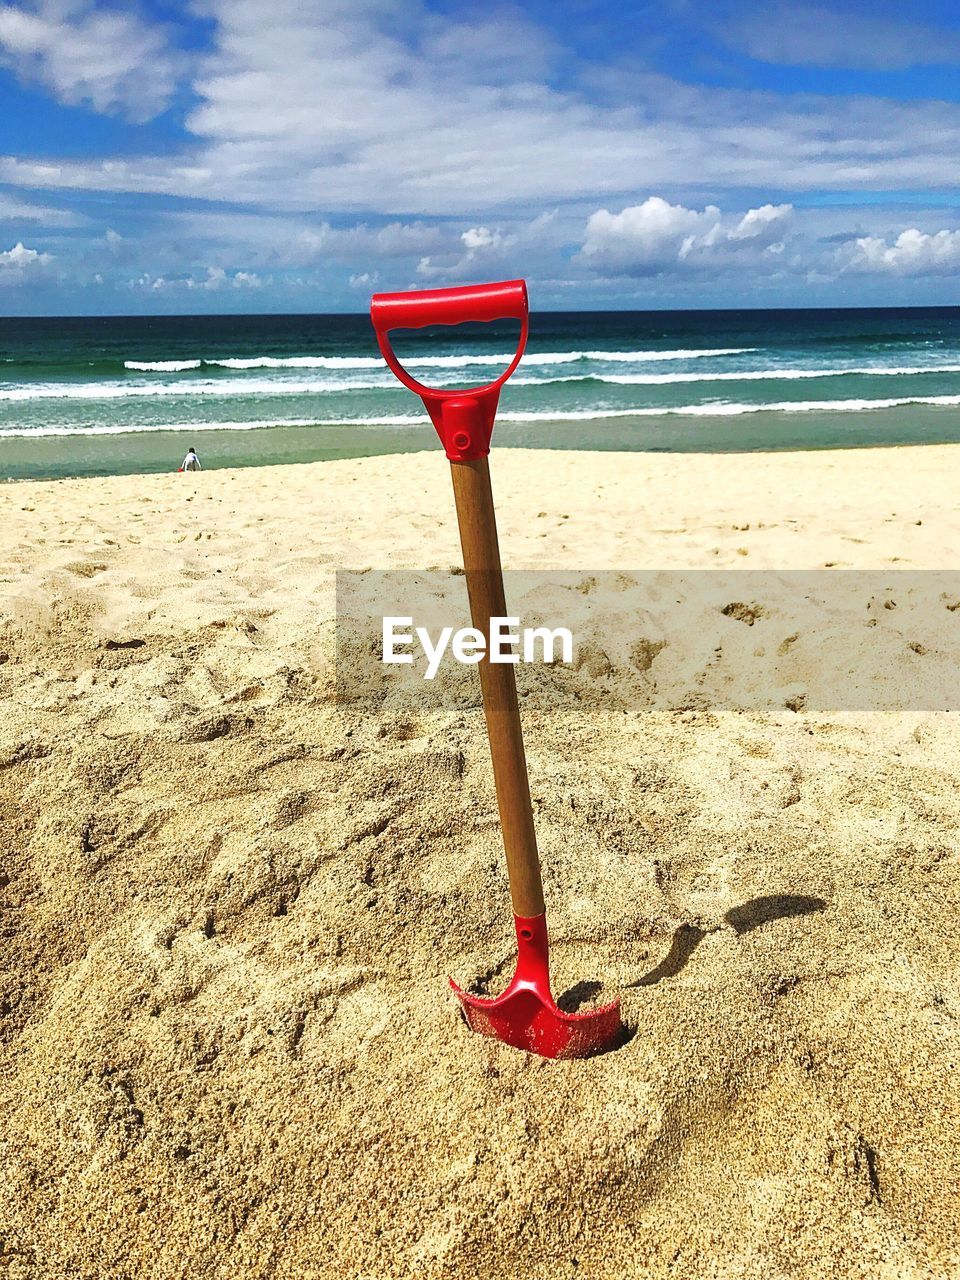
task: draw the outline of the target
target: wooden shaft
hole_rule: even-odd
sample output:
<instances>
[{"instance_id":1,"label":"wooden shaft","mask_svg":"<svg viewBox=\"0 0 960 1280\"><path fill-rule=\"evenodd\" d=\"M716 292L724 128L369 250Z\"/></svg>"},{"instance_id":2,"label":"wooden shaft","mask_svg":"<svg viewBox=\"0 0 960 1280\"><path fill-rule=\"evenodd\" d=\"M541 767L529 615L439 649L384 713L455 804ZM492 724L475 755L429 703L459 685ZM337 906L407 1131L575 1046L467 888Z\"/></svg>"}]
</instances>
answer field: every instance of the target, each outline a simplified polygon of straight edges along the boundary
<instances>
[{"instance_id":1,"label":"wooden shaft","mask_svg":"<svg viewBox=\"0 0 960 1280\"><path fill-rule=\"evenodd\" d=\"M490 663L486 655L479 665L484 707L514 914L533 918L544 913L544 900L513 664ZM450 462L473 627L489 636L489 618L506 616L506 608L494 509L487 457L464 462Z\"/></svg>"}]
</instances>

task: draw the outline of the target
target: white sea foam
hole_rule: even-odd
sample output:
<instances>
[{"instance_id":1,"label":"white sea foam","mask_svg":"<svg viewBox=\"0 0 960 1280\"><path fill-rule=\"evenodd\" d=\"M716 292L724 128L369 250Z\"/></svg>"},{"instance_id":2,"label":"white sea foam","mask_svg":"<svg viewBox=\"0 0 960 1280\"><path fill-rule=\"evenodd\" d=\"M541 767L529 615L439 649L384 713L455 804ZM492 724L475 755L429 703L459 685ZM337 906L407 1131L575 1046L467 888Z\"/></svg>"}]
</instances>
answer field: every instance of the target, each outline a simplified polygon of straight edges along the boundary
<instances>
[{"instance_id":1,"label":"white sea foam","mask_svg":"<svg viewBox=\"0 0 960 1280\"><path fill-rule=\"evenodd\" d=\"M320 356L286 357L262 357L209 359L203 361L205 366L238 370L299 368L338 369L361 369L384 368L384 361L379 357L332 357Z\"/></svg>"},{"instance_id":2,"label":"white sea foam","mask_svg":"<svg viewBox=\"0 0 960 1280\"><path fill-rule=\"evenodd\" d=\"M201 367L217 367L240 371L260 369L301 369L310 368L334 370L384 369L382 357L338 356L304 356L284 357L259 356L177 361L124 361L124 367L133 371L164 372L188 371ZM681 360L752 353L756 348L723 348L719 349L697 349L618 351L578 350L568 352L528 353L523 357L526 366L544 366L590 360L623 363ZM454 368L472 366L493 366L504 367L512 362L515 352L482 354L460 354L411 357L402 362L409 368Z\"/></svg>"},{"instance_id":3,"label":"white sea foam","mask_svg":"<svg viewBox=\"0 0 960 1280\"><path fill-rule=\"evenodd\" d=\"M680 416L722 417L764 412L856 412L899 407L907 405L960 406L960 395L913 396L873 400L859 399L763 403L750 404L727 402L715 402L693 405L612 409L544 411L504 411L497 415L497 422L538 422L599 421L621 418ZM324 426L404 426L422 422L422 418L397 415L383 415L325 420L317 425Z\"/></svg>"},{"instance_id":4,"label":"white sea foam","mask_svg":"<svg viewBox=\"0 0 960 1280\"><path fill-rule=\"evenodd\" d=\"M387 379L376 382L346 379L336 382L324 382L315 380L211 379L206 381L151 383L97 382L72 384L66 383L38 383L32 385L0 388L0 401L20 402L38 400L118 400L134 398L175 397L189 399L196 396L233 397L320 394L369 389L393 389L397 384Z\"/></svg>"},{"instance_id":5,"label":"white sea foam","mask_svg":"<svg viewBox=\"0 0 960 1280\"><path fill-rule=\"evenodd\" d=\"M178 381L137 382L123 381L78 383L50 382L0 387L0 401L23 402L38 400L119 400L133 398L210 396L221 398L252 396L319 395L368 390L396 390L396 384L388 372L379 365L376 377L344 377L329 380L261 377L193 379L187 383ZM960 373L960 364L933 366L876 367L864 366L818 369L777 368L745 371L616 374L612 373L582 373L545 377L516 377L511 384L516 387L547 387L557 384L582 382L629 386L653 386L718 382L754 382L823 379L848 376L869 376L886 377ZM454 385L457 380L448 375L437 379L438 387Z\"/></svg>"},{"instance_id":6,"label":"white sea foam","mask_svg":"<svg viewBox=\"0 0 960 1280\"><path fill-rule=\"evenodd\" d=\"M604 409L577 411L506 411L498 415L498 420L517 423L599 421L622 418L691 416L696 417L726 417L767 412L793 413L816 412L852 413L917 405L960 407L960 395L935 396L911 396L883 399L854 399L746 404L729 402L719 402L663 408ZM35 438L41 437L109 435L189 431L198 433L209 431L234 431L290 427L358 427L377 426L422 427L429 425L423 415L384 415L321 420L299 419L234 422L210 422L194 420L184 423L74 426L51 426L35 428L0 428L0 437Z\"/></svg>"},{"instance_id":7,"label":"white sea foam","mask_svg":"<svg viewBox=\"0 0 960 1280\"><path fill-rule=\"evenodd\" d=\"M637 351L629 352L585 351L576 354L580 357L590 360L621 362L627 363L633 362L669 360L682 360L743 354L755 352L758 348L724 348L722 349L699 349L663 351ZM525 362L529 362L530 357L525 357Z\"/></svg>"},{"instance_id":8,"label":"white sea foam","mask_svg":"<svg viewBox=\"0 0 960 1280\"><path fill-rule=\"evenodd\" d=\"M736 372L697 373L689 372L662 374L580 374L551 379L537 379L513 378L511 386L547 386L554 382L597 382L618 385L662 385L699 382L782 381L829 378L844 376L907 376L960 373L960 365L943 365L939 366L873 367L868 366L819 369L774 368Z\"/></svg>"},{"instance_id":9,"label":"white sea foam","mask_svg":"<svg viewBox=\"0 0 960 1280\"><path fill-rule=\"evenodd\" d=\"M261 369L301 369L348 370L377 369L388 373L383 357L351 357L328 356L274 357L204 359L203 364L208 367L219 367L237 371ZM502 368L512 363L515 352L503 354L485 354L412 357L402 361L407 368L453 368L471 366L497 366ZM582 358L585 353L551 353L541 356L524 356L525 363L564 363Z\"/></svg>"},{"instance_id":10,"label":"white sea foam","mask_svg":"<svg viewBox=\"0 0 960 1280\"><path fill-rule=\"evenodd\" d=\"M960 395L942 395L938 396L909 396L885 399L860 399L759 403L741 403L721 402L669 407L647 407L632 409L573 411L554 413L539 411L508 411L498 415L498 420L519 422L600 420L608 418L678 416L735 416L764 412L800 413L805 412L857 412L916 405L960 406Z\"/></svg>"},{"instance_id":11,"label":"white sea foam","mask_svg":"<svg viewBox=\"0 0 960 1280\"><path fill-rule=\"evenodd\" d=\"M176 432L245 431L269 428L288 427L313 427L323 425L315 419L295 419L283 420L269 419L234 422L212 422L194 421L178 423L150 424L145 423L54 426L39 427L34 429L18 428L0 428L0 438L38 438L104 436Z\"/></svg>"},{"instance_id":12,"label":"white sea foam","mask_svg":"<svg viewBox=\"0 0 960 1280\"><path fill-rule=\"evenodd\" d=\"M149 372L179 372L193 370L201 367L202 361L198 359L179 361L175 360L139 362L130 360L124 362L124 367L131 370Z\"/></svg>"}]
</instances>

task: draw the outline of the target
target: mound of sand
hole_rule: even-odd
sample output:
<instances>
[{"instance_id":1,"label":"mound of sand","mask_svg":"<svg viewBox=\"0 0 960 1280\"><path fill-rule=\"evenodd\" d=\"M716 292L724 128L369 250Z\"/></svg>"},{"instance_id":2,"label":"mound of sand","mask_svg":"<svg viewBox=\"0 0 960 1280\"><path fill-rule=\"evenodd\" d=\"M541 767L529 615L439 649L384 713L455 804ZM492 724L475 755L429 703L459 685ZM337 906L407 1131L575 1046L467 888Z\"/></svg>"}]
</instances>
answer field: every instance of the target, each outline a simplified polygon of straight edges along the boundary
<instances>
[{"instance_id":1,"label":"mound of sand","mask_svg":"<svg viewBox=\"0 0 960 1280\"><path fill-rule=\"evenodd\" d=\"M508 900L482 718L473 707L385 703L377 715L335 700L333 568L448 567L459 556L445 461L435 454L226 473L11 485L0 494L0 908L0 1261L8 1278L485 1277L954 1277L960 1270L960 999L960 736L951 712L741 708L712 697L635 706L609 698L610 670L597 656L564 673L563 699L525 698L525 725L553 938L555 985L571 1007L621 993L629 1037L618 1051L584 1062L548 1063L469 1034L446 987L446 975L495 991L512 966ZM960 529L949 448L736 458L498 453L493 462L505 563L526 568L934 568L956 563ZM671 638L644 633L625 609L612 638L642 672L671 671ZM723 620L753 637L774 604L752 598Z\"/></svg>"}]
</instances>

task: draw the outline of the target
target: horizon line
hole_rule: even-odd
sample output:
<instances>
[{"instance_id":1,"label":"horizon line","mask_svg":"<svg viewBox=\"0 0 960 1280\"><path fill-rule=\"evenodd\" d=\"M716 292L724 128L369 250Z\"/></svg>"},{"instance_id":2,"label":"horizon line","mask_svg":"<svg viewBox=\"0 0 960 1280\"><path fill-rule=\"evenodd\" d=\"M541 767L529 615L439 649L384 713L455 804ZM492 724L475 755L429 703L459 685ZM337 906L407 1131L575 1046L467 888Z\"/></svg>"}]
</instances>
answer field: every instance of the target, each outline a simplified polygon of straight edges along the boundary
<instances>
[{"instance_id":1,"label":"horizon line","mask_svg":"<svg viewBox=\"0 0 960 1280\"><path fill-rule=\"evenodd\" d=\"M960 303L942 304L912 304L828 306L816 305L756 307L748 306L704 307L627 307L543 308L530 311L531 317L538 315L645 314L763 313L820 312L933 311L960 311ZM237 319L294 318L369 318L369 310L354 311L172 312L84 313L0 314L0 321L67 320L149 320Z\"/></svg>"}]
</instances>

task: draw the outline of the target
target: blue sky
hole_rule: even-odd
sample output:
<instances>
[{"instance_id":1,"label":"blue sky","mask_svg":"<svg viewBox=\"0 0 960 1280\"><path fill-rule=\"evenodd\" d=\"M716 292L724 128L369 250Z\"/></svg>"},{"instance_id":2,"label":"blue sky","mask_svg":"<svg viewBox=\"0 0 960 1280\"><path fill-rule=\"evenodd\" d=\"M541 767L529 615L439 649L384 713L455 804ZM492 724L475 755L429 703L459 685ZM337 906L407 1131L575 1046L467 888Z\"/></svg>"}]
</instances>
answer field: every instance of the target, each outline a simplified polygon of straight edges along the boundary
<instances>
[{"instance_id":1,"label":"blue sky","mask_svg":"<svg viewBox=\"0 0 960 1280\"><path fill-rule=\"evenodd\" d=\"M954 304L960 270L960 7L955 0L913 4L832 0L819 4L706 0L532 0L521 5L433 0L210 0L116 5L87 0L0 1L0 315L363 310L371 289L401 289L525 275L540 308Z\"/></svg>"}]
</instances>

